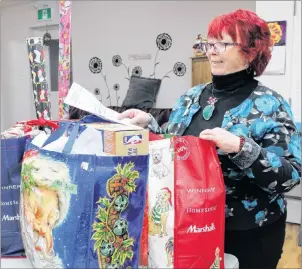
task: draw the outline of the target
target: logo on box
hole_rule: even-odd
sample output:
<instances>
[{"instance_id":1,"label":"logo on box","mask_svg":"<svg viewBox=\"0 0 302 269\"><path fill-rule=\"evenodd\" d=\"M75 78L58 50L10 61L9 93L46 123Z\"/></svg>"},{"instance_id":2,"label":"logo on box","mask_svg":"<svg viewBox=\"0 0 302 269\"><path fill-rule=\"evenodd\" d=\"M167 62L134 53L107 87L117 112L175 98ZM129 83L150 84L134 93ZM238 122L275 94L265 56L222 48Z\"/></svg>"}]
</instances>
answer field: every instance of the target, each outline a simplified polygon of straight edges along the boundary
<instances>
[{"instance_id":1,"label":"logo on box","mask_svg":"<svg viewBox=\"0 0 302 269\"><path fill-rule=\"evenodd\" d=\"M123 139L123 144L126 145L134 145L142 143L143 137L142 139L142 135L131 135L127 136L124 136Z\"/></svg>"}]
</instances>

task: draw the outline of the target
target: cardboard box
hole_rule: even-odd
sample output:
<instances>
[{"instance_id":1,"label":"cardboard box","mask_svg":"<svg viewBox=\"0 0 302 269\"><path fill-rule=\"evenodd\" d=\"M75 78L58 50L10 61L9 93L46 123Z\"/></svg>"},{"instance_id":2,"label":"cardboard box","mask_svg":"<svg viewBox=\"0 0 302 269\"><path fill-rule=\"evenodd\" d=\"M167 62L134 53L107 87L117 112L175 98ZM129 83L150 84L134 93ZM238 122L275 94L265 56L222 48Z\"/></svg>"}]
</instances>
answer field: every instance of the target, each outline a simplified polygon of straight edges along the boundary
<instances>
[{"instance_id":1,"label":"cardboard box","mask_svg":"<svg viewBox=\"0 0 302 269\"><path fill-rule=\"evenodd\" d=\"M102 134L103 140L103 148L105 153L109 155L124 156L149 155L149 131L144 129L113 123L90 123L85 125L100 130Z\"/></svg>"}]
</instances>

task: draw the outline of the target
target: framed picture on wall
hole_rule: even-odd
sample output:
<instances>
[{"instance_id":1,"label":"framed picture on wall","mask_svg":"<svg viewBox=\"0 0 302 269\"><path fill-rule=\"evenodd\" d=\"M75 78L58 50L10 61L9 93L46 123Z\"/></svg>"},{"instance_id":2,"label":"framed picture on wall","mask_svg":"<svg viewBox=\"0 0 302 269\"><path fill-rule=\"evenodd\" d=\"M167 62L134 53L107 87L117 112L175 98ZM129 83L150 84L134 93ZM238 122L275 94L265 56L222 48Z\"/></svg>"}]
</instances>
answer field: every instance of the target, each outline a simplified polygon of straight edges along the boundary
<instances>
[{"instance_id":1,"label":"framed picture on wall","mask_svg":"<svg viewBox=\"0 0 302 269\"><path fill-rule=\"evenodd\" d=\"M287 31L287 21L268 21L267 23L270 30L272 41L273 39L272 56L272 57L264 73L262 74L267 75L284 75L286 70L286 53Z\"/></svg>"}]
</instances>

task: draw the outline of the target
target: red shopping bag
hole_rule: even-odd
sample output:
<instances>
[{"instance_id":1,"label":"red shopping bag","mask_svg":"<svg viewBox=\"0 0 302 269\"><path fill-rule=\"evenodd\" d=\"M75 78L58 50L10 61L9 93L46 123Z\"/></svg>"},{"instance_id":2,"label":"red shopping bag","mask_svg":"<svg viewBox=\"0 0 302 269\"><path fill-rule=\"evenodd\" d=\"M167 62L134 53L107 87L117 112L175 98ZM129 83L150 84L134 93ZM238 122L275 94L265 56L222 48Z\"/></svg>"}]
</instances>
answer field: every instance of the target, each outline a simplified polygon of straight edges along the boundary
<instances>
[{"instance_id":1,"label":"red shopping bag","mask_svg":"<svg viewBox=\"0 0 302 269\"><path fill-rule=\"evenodd\" d=\"M141 268L148 268L148 204L146 201L144 212L144 216L143 223L142 233L140 245L140 249L139 266ZM146 193L146 200L147 202L148 196L147 191Z\"/></svg>"},{"instance_id":2,"label":"red shopping bag","mask_svg":"<svg viewBox=\"0 0 302 269\"><path fill-rule=\"evenodd\" d=\"M224 237L225 215L225 190L223 177L215 145L211 142L192 137L180 137L173 140L175 149L174 168L175 179L174 183L175 197L174 248L174 268L224 268Z\"/></svg>"},{"instance_id":3,"label":"red shopping bag","mask_svg":"<svg viewBox=\"0 0 302 269\"><path fill-rule=\"evenodd\" d=\"M164 139L159 136L151 135L148 187L149 223L148 221L148 266L154 268L224 268L224 235L225 213L225 192L223 176L215 146L212 142L189 136Z\"/></svg>"}]
</instances>

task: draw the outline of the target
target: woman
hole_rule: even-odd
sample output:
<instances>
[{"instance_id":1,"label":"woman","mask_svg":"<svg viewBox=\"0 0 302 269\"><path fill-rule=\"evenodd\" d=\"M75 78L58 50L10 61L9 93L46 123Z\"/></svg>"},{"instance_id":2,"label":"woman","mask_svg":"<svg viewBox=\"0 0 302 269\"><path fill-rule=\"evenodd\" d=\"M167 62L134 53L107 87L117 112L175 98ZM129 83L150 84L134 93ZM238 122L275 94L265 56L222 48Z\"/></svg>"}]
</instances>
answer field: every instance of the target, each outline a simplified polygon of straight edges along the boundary
<instances>
[{"instance_id":1,"label":"woman","mask_svg":"<svg viewBox=\"0 0 302 269\"><path fill-rule=\"evenodd\" d=\"M162 130L151 115L136 109L130 109L120 115L120 119L130 118L132 123L149 129L157 133L171 133L177 135L191 135L215 142L221 163L225 181L227 195L226 202L226 217L225 252L235 255L239 259L240 268L276 268L282 253L285 235L286 213L286 203L283 193L290 191L293 187L299 184L301 168L300 136L294 122L291 110L284 98L272 90L262 85L254 78L261 75L269 62L271 55L272 42L267 24L253 12L244 10L237 11L219 16L213 19L208 28L208 42L202 44L211 65L212 75L212 83L196 86L191 89L180 98L173 109L167 126Z\"/></svg>"}]
</instances>

